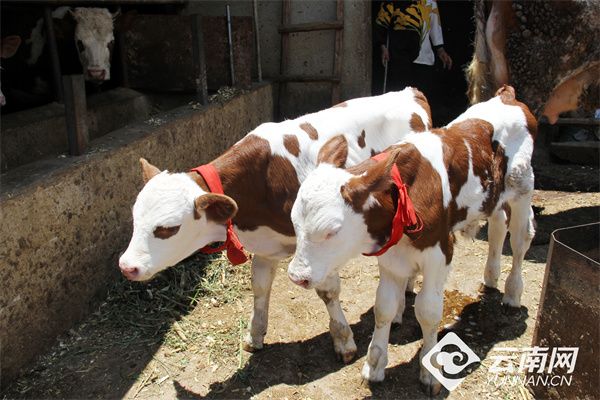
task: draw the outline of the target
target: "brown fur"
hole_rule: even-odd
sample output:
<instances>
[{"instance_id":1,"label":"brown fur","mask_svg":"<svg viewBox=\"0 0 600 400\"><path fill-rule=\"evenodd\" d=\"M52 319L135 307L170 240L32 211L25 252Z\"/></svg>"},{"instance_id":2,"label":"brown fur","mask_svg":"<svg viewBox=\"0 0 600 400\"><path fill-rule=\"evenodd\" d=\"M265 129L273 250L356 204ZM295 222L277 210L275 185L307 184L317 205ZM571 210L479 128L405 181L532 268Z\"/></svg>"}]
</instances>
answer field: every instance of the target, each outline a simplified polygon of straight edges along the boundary
<instances>
[{"instance_id":1,"label":"brown fur","mask_svg":"<svg viewBox=\"0 0 600 400\"><path fill-rule=\"evenodd\" d=\"M314 140L318 140L318 131L309 123L302 123L301 125L300 123L300 128L305 131L308 135L310 139Z\"/></svg>"},{"instance_id":2,"label":"brown fur","mask_svg":"<svg viewBox=\"0 0 600 400\"><path fill-rule=\"evenodd\" d=\"M300 148L299 144L298 139L296 136L292 135L284 135L284 140L283 138L284 146L289 153L296 157L298 157L300 153Z\"/></svg>"},{"instance_id":3,"label":"brown fur","mask_svg":"<svg viewBox=\"0 0 600 400\"><path fill-rule=\"evenodd\" d=\"M333 165L339 168L344 168L347 159L348 153L348 143L344 135L339 135L330 139L319 151L317 159L317 163L325 162Z\"/></svg>"}]
</instances>

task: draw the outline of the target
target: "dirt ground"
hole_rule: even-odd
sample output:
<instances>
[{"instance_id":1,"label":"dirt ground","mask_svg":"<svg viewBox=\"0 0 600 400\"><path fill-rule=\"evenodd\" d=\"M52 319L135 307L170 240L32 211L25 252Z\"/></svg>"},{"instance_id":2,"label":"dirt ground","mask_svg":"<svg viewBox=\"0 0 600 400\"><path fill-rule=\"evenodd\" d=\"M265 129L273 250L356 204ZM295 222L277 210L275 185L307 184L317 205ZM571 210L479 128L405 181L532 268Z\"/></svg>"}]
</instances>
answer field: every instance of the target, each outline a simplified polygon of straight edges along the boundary
<instances>
[{"instance_id":1,"label":"dirt ground","mask_svg":"<svg viewBox=\"0 0 600 400\"><path fill-rule=\"evenodd\" d=\"M314 291L307 291L291 283L286 275L287 260L281 263L272 291L269 326L263 351L251 354L241 350L241 340L247 326L252 304L249 265L237 269L219 260L206 267L206 261L195 259L167 271L149 283L119 282L95 314L61 337L55 347L21 378L13 382L1 396L6 399L83 399L197 399L201 398L306 399L425 399L418 380L421 331L414 314L414 294L409 294L403 323L392 327L388 352L389 358L384 382L370 387L361 386L360 374L374 325L373 307L378 278L376 258L362 257L350 262L342 272L342 306L353 330L358 349L356 358L347 365L337 361L328 330L329 320L325 307ZM444 319L440 327L441 332L454 331L483 360L467 369L466 379L453 392L443 389L435 398L462 399L529 399L534 396L522 385L499 385L489 381L489 372L495 347L530 347L536 321L551 232L558 228L600 221L599 168L549 163L543 156L536 165L537 187L534 197L538 233L523 265L525 288L521 309L515 314L502 314L500 291L483 295L478 292L487 251L487 236L484 224L475 241L459 239L445 293ZM510 249L507 239L502 260L501 291L511 264ZM417 279L415 293L420 288Z\"/></svg>"}]
</instances>

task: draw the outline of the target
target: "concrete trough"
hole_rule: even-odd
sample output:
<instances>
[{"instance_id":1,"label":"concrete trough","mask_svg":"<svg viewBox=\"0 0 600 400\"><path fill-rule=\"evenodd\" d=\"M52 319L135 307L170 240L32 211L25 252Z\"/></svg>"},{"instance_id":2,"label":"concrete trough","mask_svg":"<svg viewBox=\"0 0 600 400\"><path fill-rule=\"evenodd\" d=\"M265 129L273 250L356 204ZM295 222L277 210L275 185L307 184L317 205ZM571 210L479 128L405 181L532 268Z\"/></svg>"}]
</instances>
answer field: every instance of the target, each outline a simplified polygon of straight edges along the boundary
<instances>
[{"instance_id":1,"label":"concrete trough","mask_svg":"<svg viewBox=\"0 0 600 400\"><path fill-rule=\"evenodd\" d=\"M1 383L3 388L35 361L37 357L55 343L56 338L94 310L105 298L109 287L122 277L117 264L119 255L127 246L132 230L131 206L143 185L139 158L144 157L161 169L180 172L208 162L217 157L258 125L274 120L273 84L267 82L254 85L250 92L221 104L202 106L183 106L131 124L91 141L92 152L79 157L49 158L17 167L3 174L0 196L1 221L0 228L0 299Z\"/></svg>"},{"instance_id":2,"label":"concrete trough","mask_svg":"<svg viewBox=\"0 0 600 400\"><path fill-rule=\"evenodd\" d=\"M539 384L532 387L538 399L600 399L600 223L590 224L555 230L552 235L540 303L532 346L546 347L547 360L542 374L537 369L528 375L528 379ZM561 367L554 367L553 353L563 354L563 362ZM573 356L574 350L565 350L565 348L577 348L577 356Z\"/></svg>"}]
</instances>

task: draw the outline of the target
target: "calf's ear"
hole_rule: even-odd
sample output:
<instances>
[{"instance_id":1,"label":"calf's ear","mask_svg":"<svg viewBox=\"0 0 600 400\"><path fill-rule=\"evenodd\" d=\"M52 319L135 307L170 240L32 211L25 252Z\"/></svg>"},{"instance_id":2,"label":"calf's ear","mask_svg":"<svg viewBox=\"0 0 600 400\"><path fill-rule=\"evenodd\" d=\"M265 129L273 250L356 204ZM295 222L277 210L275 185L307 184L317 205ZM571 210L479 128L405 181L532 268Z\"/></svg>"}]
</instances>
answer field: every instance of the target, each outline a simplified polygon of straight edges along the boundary
<instances>
[{"instance_id":1,"label":"calf's ear","mask_svg":"<svg viewBox=\"0 0 600 400\"><path fill-rule=\"evenodd\" d=\"M152 165L146 160L144 158L140 158L140 162L142 166L142 169L144 181L146 183L155 176L161 173L161 171L156 167Z\"/></svg>"},{"instance_id":2,"label":"calf's ear","mask_svg":"<svg viewBox=\"0 0 600 400\"><path fill-rule=\"evenodd\" d=\"M381 192L386 190L391 186L393 182L391 178L391 171L398 157L398 152L393 152L391 155L369 167L365 174L353 178L346 184L342 186L341 191L342 196L350 203L355 210L360 211L371 194Z\"/></svg>"},{"instance_id":3,"label":"calf's ear","mask_svg":"<svg viewBox=\"0 0 600 400\"><path fill-rule=\"evenodd\" d=\"M207 193L196 198L195 200L194 219L201 219L201 211L205 211L207 219L212 222L219 224L224 224L235 216L238 210L236 202L228 196L214 193Z\"/></svg>"},{"instance_id":4,"label":"calf's ear","mask_svg":"<svg viewBox=\"0 0 600 400\"><path fill-rule=\"evenodd\" d=\"M318 154L317 161L317 165L322 162L331 164L338 168L345 168L345 165L348 154L348 144L346 139L344 135L339 135L332 138L327 142L324 145L320 150Z\"/></svg>"}]
</instances>

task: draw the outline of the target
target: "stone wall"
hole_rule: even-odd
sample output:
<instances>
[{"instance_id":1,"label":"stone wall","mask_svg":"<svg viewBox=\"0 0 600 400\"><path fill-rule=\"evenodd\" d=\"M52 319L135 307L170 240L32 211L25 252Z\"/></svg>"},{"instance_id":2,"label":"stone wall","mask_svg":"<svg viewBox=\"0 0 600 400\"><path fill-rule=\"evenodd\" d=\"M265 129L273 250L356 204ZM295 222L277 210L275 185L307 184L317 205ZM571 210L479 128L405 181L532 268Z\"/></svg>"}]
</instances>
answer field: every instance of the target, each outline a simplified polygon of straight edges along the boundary
<instances>
[{"instance_id":1,"label":"stone wall","mask_svg":"<svg viewBox=\"0 0 600 400\"><path fill-rule=\"evenodd\" d=\"M127 126L92 142L92 151L85 156L47 159L20 167L3 174L0 201L2 220L0 227L0 257L2 264L0 281L1 363L2 387L8 383L53 344L59 334L65 331L91 311L106 297L107 289L121 277L117 264L119 255L124 251L130 238L132 227L131 206L143 185L138 158L144 157L158 167L172 171L185 171L214 159L255 127L274 118L273 84L268 83L254 85L252 92L222 104L200 107L184 106Z\"/></svg>"}]
</instances>

